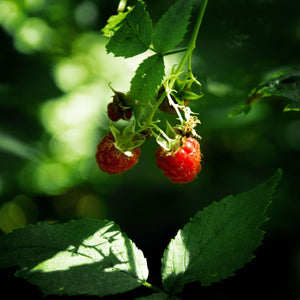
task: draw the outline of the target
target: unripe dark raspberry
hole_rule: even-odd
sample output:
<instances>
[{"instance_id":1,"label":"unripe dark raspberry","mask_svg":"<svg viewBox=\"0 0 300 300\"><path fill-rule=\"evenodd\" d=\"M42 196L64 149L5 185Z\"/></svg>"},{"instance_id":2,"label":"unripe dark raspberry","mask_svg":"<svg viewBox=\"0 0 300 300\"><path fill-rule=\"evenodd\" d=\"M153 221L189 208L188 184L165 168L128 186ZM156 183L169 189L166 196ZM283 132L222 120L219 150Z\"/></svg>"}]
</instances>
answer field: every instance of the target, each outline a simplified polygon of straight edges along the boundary
<instances>
[{"instance_id":1,"label":"unripe dark raspberry","mask_svg":"<svg viewBox=\"0 0 300 300\"><path fill-rule=\"evenodd\" d=\"M116 106L114 102L110 102L107 107L107 112L108 116L110 119L111 120L115 122L119 120L121 118L121 114L119 110L118 106Z\"/></svg>"},{"instance_id":2,"label":"unripe dark raspberry","mask_svg":"<svg viewBox=\"0 0 300 300\"><path fill-rule=\"evenodd\" d=\"M114 91L113 101L108 104L107 114L110 119L115 122L121 119L126 120L130 120L132 116L132 108L128 106L129 99L129 95L120 92Z\"/></svg>"}]
</instances>

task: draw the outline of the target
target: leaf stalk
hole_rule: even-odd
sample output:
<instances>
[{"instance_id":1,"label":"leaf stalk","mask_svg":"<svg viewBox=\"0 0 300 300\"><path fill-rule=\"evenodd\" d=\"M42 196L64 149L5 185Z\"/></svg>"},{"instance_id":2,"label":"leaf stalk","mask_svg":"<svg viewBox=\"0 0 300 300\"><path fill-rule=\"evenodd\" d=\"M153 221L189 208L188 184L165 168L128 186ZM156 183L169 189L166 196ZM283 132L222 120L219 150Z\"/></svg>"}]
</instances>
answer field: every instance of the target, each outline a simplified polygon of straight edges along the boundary
<instances>
[{"instance_id":1,"label":"leaf stalk","mask_svg":"<svg viewBox=\"0 0 300 300\"><path fill-rule=\"evenodd\" d=\"M189 58L190 58L193 51L196 47L196 42L200 27L202 23L203 18L206 8L208 1L209 0L204 0L202 5L201 6L199 13L190 41L186 52L179 64L176 71L177 75L179 73L185 64L188 59L191 65L191 61ZM191 72L191 66L189 66L189 72Z\"/></svg>"}]
</instances>

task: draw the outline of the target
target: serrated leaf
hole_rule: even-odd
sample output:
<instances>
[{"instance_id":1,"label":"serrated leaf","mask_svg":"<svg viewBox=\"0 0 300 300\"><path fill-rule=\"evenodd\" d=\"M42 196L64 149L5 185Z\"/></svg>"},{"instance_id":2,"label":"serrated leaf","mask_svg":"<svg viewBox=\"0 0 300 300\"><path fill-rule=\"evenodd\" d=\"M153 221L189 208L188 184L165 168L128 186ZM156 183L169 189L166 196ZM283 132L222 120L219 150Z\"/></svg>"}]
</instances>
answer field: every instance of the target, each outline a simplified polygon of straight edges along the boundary
<instances>
[{"instance_id":1,"label":"serrated leaf","mask_svg":"<svg viewBox=\"0 0 300 300\"><path fill-rule=\"evenodd\" d=\"M242 105L234 110L228 117L233 117L242 113L248 114L255 103L256 104L259 100L267 97L278 96L273 98L278 100L283 98L288 102L285 106L284 111L288 111L293 110L300 111L300 68L295 68L290 70L283 72L276 73L267 80L259 84L258 87L254 88L248 96L247 103Z\"/></svg>"},{"instance_id":2,"label":"serrated leaf","mask_svg":"<svg viewBox=\"0 0 300 300\"><path fill-rule=\"evenodd\" d=\"M148 275L147 263L142 253L135 245L120 229L114 222L94 220L79 220L61 224L55 224L41 223L16 230L0 239L0 267L20 266L16 275L22 277L39 286L45 294L92 295L102 296L129 291L141 285Z\"/></svg>"},{"instance_id":3,"label":"serrated leaf","mask_svg":"<svg viewBox=\"0 0 300 300\"><path fill-rule=\"evenodd\" d=\"M154 49L160 54L164 54L172 49L182 41L184 36L187 31L187 27L189 23L190 15L192 7L192 0L177 0L175 4L169 8L169 9L160 19L157 23L154 29L152 37L152 41Z\"/></svg>"},{"instance_id":4,"label":"serrated leaf","mask_svg":"<svg viewBox=\"0 0 300 300\"><path fill-rule=\"evenodd\" d=\"M123 12L116 15L112 15L108 20L106 25L101 31L104 36L107 37L111 38L114 34L119 28L120 27L122 22L126 17L128 13L129 12Z\"/></svg>"},{"instance_id":5,"label":"serrated leaf","mask_svg":"<svg viewBox=\"0 0 300 300\"><path fill-rule=\"evenodd\" d=\"M126 58L131 57L144 52L147 50L151 42L152 30L152 22L146 9L143 1L138 1L134 7L129 11L116 16L110 18L108 22L109 22L103 30L104 34L111 37L109 42L107 43L106 48L108 53L112 52L116 56L121 56Z\"/></svg>"},{"instance_id":6,"label":"serrated leaf","mask_svg":"<svg viewBox=\"0 0 300 300\"><path fill-rule=\"evenodd\" d=\"M253 258L253 252L260 244L264 233L259 227L262 223L266 221L265 212L271 201L272 196L283 172L279 169L272 177L249 192L239 194L235 196L229 196L218 202L213 203L202 211L200 211L177 234L175 238L170 243L164 254L162 262L162 273L163 285L166 290L172 293L180 293L185 283L200 281L203 286L207 286L214 282L218 282L230 276L233 276L235 271L239 269Z\"/></svg>"},{"instance_id":7,"label":"serrated leaf","mask_svg":"<svg viewBox=\"0 0 300 300\"><path fill-rule=\"evenodd\" d=\"M131 81L130 93L130 97L132 102L131 104L138 120L142 123L147 115L152 112L152 105L154 105L156 101L155 95L163 79L164 75L164 62L162 56L158 55L154 55L147 58L141 63L137 69L135 74Z\"/></svg>"}]
</instances>

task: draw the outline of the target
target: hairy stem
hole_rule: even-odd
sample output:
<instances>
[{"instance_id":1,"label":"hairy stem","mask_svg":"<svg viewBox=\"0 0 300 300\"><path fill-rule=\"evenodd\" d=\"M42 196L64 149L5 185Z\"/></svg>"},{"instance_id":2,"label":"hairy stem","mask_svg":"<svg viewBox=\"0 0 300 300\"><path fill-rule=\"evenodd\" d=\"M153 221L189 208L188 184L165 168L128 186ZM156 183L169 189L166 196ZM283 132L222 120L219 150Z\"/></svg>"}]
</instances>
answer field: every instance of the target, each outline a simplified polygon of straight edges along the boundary
<instances>
[{"instance_id":1,"label":"hairy stem","mask_svg":"<svg viewBox=\"0 0 300 300\"><path fill-rule=\"evenodd\" d=\"M161 293L165 293L165 292L164 290L149 283L145 281L144 283L143 281L143 286L144 286L151 289L156 292Z\"/></svg>"},{"instance_id":2,"label":"hairy stem","mask_svg":"<svg viewBox=\"0 0 300 300\"><path fill-rule=\"evenodd\" d=\"M191 38L185 53L178 66L173 77L170 81L170 88L172 88L174 84L176 79L180 73L187 60L189 65L188 68L188 75L192 78L194 78L192 71L191 62L191 56L193 51L196 47L196 42L199 31L203 18L206 8L208 1L209 0L203 0L203 2L200 8L199 14L197 19L195 25ZM162 102L165 97L169 94L165 91L160 97L153 108L153 109L148 119L139 131L143 131L143 130L148 128L151 123L156 111ZM178 50L168 53L169 54L177 53L182 51L182 49ZM179 115L178 113L179 117L181 117L180 113Z\"/></svg>"},{"instance_id":3,"label":"hairy stem","mask_svg":"<svg viewBox=\"0 0 300 300\"><path fill-rule=\"evenodd\" d=\"M203 0L195 26L193 31L192 36L189 43L188 48L184 56L181 61L176 70L176 73L179 73L185 64L188 59L190 58L193 51L196 47L196 42L198 34L203 18L206 8L208 1L209 0Z\"/></svg>"}]
</instances>

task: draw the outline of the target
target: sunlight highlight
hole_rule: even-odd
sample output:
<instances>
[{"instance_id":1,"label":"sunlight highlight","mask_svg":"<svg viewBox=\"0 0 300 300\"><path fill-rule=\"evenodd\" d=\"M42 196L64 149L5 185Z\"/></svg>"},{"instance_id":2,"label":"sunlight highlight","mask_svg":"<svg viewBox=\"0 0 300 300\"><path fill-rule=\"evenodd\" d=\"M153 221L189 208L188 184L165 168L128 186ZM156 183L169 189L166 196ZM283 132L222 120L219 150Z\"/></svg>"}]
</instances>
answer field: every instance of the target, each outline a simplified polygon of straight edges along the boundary
<instances>
[{"instance_id":1,"label":"sunlight highlight","mask_svg":"<svg viewBox=\"0 0 300 300\"><path fill-rule=\"evenodd\" d=\"M44 50L51 47L51 40L53 36L53 31L43 19L37 18L28 18L20 27L17 32L15 45L17 49L21 52L27 53L31 53L37 50Z\"/></svg>"}]
</instances>

